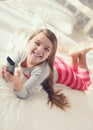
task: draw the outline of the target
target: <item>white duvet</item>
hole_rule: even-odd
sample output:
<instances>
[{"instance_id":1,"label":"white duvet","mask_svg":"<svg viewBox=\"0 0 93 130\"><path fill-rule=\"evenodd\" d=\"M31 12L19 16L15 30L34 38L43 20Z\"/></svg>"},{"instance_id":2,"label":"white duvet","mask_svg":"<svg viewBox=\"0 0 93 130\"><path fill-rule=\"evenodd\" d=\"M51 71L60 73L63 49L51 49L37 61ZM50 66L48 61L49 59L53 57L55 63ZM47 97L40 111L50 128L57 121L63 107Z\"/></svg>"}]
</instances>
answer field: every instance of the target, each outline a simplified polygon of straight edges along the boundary
<instances>
[{"instance_id":1,"label":"white duvet","mask_svg":"<svg viewBox=\"0 0 93 130\"><path fill-rule=\"evenodd\" d=\"M70 89L70 88L63 86L63 93L68 96L68 98L71 104L71 108L69 108L68 107L67 112L65 112L54 106L54 107L50 109L49 105L47 105L47 95L45 91L43 89L38 92L32 94L29 98L25 99L20 99L15 96L12 92L11 89L11 85L10 85L5 81L0 78L0 130L93 130L93 123L92 125L93 119L93 90L91 89L87 90L89 91L83 92L79 91Z\"/></svg>"}]
</instances>

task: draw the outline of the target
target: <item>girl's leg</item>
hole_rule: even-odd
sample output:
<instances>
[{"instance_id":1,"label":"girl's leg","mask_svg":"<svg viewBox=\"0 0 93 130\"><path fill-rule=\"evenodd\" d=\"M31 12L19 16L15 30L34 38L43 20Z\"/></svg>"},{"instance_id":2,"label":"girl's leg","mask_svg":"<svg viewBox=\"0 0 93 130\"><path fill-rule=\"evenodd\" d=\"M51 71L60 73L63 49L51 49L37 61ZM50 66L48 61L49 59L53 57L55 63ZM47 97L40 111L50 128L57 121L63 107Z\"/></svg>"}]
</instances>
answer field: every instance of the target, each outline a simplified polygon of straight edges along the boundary
<instances>
[{"instance_id":1,"label":"girl's leg","mask_svg":"<svg viewBox=\"0 0 93 130\"><path fill-rule=\"evenodd\" d=\"M85 90L89 87L90 83L90 79L89 72L87 68L86 62L86 58L85 55L82 54L82 56L74 57L73 55L71 58L72 63L72 67L71 67L67 64L61 59L58 57L56 57L55 62L55 68L57 72L58 75L56 83L61 84L63 84L71 88L79 90ZM82 62L82 60L83 56L84 58Z\"/></svg>"},{"instance_id":2,"label":"girl's leg","mask_svg":"<svg viewBox=\"0 0 93 130\"><path fill-rule=\"evenodd\" d=\"M71 64L71 66L75 71L78 67L78 56L74 56L74 55L70 57L71 61L70 66Z\"/></svg>"},{"instance_id":3,"label":"girl's leg","mask_svg":"<svg viewBox=\"0 0 93 130\"><path fill-rule=\"evenodd\" d=\"M78 69L78 75L82 80L84 83L85 81L86 87L85 86L86 89L90 86L91 82L90 73L88 68L86 58L86 54L87 52L83 53L82 52L79 56Z\"/></svg>"},{"instance_id":4,"label":"girl's leg","mask_svg":"<svg viewBox=\"0 0 93 130\"><path fill-rule=\"evenodd\" d=\"M87 68L86 57L86 53L92 49L93 49L93 44L92 43L82 42L78 44L75 48L71 50L69 54L71 57L71 64L72 68L86 69L89 69Z\"/></svg>"},{"instance_id":5,"label":"girl's leg","mask_svg":"<svg viewBox=\"0 0 93 130\"><path fill-rule=\"evenodd\" d=\"M84 53L83 52L79 54L78 52L78 55L75 55L71 56L71 64L73 71L74 69L73 83L71 87L69 83L68 86L74 89L84 90L88 89L89 85L90 87L91 82L89 72L87 65L86 58L86 53L88 52ZM73 85L74 84L76 85Z\"/></svg>"},{"instance_id":6,"label":"girl's leg","mask_svg":"<svg viewBox=\"0 0 93 130\"><path fill-rule=\"evenodd\" d=\"M84 69L88 69L87 64L86 57L86 53L81 53L79 56L78 68L79 70Z\"/></svg>"},{"instance_id":7,"label":"girl's leg","mask_svg":"<svg viewBox=\"0 0 93 130\"><path fill-rule=\"evenodd\" d=\"M71 56L71 66L74 70L81 69L79 70L84 69L88 69L87 64L86 57L86 53L80 53L80 54L76 56L77 55L73 56L75 55Z\"/></svg>"},{"instance_id":8,"label":"girl's leg","mask_svg":"<svg viewBox=\"0 0 93 130\"><path fill-rule=\"evenodd\" d=\"M86 55L89 50L93 49L93 45L91 44L86 45L85 43L82 43L80 47L81 48L83 48L80 52L80 49L77 51L76 50L74 54L74 51L72 55L69 56L71 56L71 60L72 64L71 62L73 68L77 67L75 68L78 68L73 72L77 73L79 79L80 76L80 78L83 82L84 84L84 81L86 85L81 85L84 86L80 88L83 90L84 89L85 91L86 87L87 89L89 85L90 87L91 82L88 68L86 59ZM77 47L76 49L78 49Z\"/></svg>"}]
</instances>

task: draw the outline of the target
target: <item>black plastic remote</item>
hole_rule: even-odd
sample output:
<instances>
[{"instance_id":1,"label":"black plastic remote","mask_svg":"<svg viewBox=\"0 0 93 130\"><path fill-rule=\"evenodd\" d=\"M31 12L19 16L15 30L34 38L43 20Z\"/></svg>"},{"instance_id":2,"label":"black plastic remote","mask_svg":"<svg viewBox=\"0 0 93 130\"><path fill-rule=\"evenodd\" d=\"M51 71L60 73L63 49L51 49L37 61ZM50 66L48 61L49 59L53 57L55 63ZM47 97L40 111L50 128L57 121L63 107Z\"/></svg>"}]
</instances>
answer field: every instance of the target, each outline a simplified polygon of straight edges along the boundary
<instances>
[{"instance_id":1,"label":"black plastic remote","mask_svg":"<svg viewBox=\"0 0 93 130\"><path fill-rule=\"evenodd\" d=\"M13 60L8 56L7 59L7 69L13 76L14 74L15 64Z\"/></svg>"}]
</instances>

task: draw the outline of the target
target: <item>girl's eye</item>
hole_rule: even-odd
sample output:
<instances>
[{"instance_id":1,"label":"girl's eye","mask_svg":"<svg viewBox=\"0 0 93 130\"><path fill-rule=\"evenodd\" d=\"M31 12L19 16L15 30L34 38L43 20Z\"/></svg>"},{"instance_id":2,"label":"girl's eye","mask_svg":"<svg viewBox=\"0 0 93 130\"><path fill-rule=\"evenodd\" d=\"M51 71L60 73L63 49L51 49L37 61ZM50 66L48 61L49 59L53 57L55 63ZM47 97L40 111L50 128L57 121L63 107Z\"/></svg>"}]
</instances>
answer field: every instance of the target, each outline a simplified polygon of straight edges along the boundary
<instances>
[{"instance_id":1,"label":"girl's eye","mask_svg":"<svg viewBox=\"0 0 93 130\"><path fill-rule=\"evenodd\" d=\"M45 48L45 51L49 52L49 49L47 48Z\"/></svg>"},{"instance_id":2,"label":"girl's eye","mask_svg":"<svg viewBox=\"0 0 93 130\"><path fill-rule=\"evenodd\" d=\"M40 44L39 42L35 42L35 43L38 47Z\"/></svg>"}]
</instances>

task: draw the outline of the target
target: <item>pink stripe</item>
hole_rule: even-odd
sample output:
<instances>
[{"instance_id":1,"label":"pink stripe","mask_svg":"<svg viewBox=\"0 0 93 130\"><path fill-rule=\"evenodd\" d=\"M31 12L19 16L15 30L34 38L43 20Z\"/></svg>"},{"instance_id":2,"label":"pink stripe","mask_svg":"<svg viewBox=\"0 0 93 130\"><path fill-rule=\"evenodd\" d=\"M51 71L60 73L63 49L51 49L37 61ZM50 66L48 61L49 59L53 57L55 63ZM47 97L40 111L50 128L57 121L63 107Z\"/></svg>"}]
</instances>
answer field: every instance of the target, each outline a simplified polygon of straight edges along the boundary
<instances>
[{"instance_id":1,"label":"pink stripe","mask_svg":"<svg viewBox=\"0 0 93 130\"><path fill-rule=\"evenodd\" d=\"M59 57L56 58L59 60L61 66L60 67L63 69L61 70L62 74L64 74L64 75L62 75L62 77L60 81L60 83L64 83L67 78L67 75L68 75L68 71L66 71L67 70L67 65L63 61L62 59L59 58ZM64 69L65 71L63 72ZM63 68L62 68L63 65ZM64 79L63 78L64 78ZM63 81L62 81L63 80Z\"/></svg>"},{"instance_id":2,"label":"pink stripe","mask_svg":"<svg viewBox=\"0 0 93 130\"><path fill-rule=\"evenodd\" d=\"M89 75L89 71L87 70L78 70L78 73L83 75L86 74L84 75Z\"/></svg>"},{"instance_id":3,"label":"pink stripe","mask_svg":"<svg viewBox=\"0 0 93 130\"><path fill-rule=\"evenodd\" d=\"M71 86L70 84L71 88L76 88L78 80L77 81L77 77L73 77L72 78L72 83ZM73 79L74 78L74 81Z\"/></svg>"},{"instance_id":4,"label":"pink stripe","mask_svg":"<svg viewBox=\"0 0 93 130\"><path fill-rule=\"evenodd\" d=\"M73 73L70 67L68 65L67 69L68 67L68 73L67 80L65 80L64 84L69 85L69 87L72 82L72 77Z\"/></svg>"},{"instance_id":5,"label":"pink stripe","mask_svg":"<svg viewBox=\"0 0 93 130\"><path fill-rule=\"evenodd\" d=\"M56 57L56 61L59 66L58 70L60 67L60 73L58 73L58 76L61 72L61 76L59 81L57 82L59 83L63 83L64 80L66 76L66 75L65 71L66 72L64 65L62 61L63 60L58 57Z\"/></svg>"},{"instance_id":6,"label":"pink stripe","mask_svg":"<svg viewBox=\"0 0 93 130\"><path fill-rule=\"evenodd\" d=\"M78 78L77 77L78 82L77 80L77 84L75 88L78 90L81 90L81 88L83 85L80 79Z\"/></svg>"},{"instance_id":7,"label":"pink stripe","mask_svg":"<svg viewBox=\"0 0 93 130\"><path fill-rule=\"evenodd\" d=\"M83 79L90 79L90 76L88 75L84 75L76 74Z\"/></svg>"},{"instance_id":8,"label":"pink stripe","mask_svg":"<svg viewBox=\"0 0 93 130\"><path fill-rule=\"evenodd\" d=\"M58 78L56 82L57 84L59 82L62 76L61 74L61 70L59 66L56 62L55 60L54 65L58 73Z\"/></svg>"},{"instance_id":9,"label":"pink stripe","mask_svg":"<svg viewBox=\"0 0 93 130\"><path fill-rule=\"evenodd\" d=\"M27 74L24 74L25 77L29 79L31 77Z\"/></svg>"}]
</instances>

